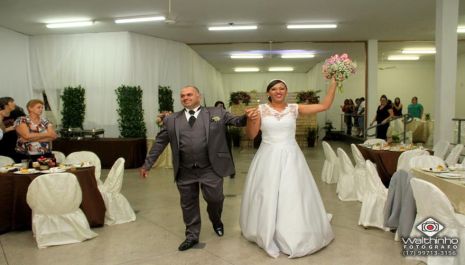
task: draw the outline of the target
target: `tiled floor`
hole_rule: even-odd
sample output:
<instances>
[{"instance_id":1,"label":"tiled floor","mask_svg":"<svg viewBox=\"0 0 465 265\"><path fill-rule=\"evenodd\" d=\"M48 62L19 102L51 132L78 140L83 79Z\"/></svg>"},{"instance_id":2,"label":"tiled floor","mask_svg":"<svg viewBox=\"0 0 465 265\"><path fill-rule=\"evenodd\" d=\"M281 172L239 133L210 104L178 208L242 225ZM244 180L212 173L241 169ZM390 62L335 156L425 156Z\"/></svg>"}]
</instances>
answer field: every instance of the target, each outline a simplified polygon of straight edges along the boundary
<instances>
[{"instance_id":1,"label":"tiled floor","mask_svg":"<svg viewBox=\"0 0 465 265\"><path fill-rule=\"evenodd\" d=\"M285 254L276 259L271 258L255 245L242 238L238 222L242 189L246 172L255 150L234 150L237 174L235 179L225 178L224 188L226 197L224 205L223 221L225 226L225 236L219 239L213 231L202 200L202 223L201 243L193 249L183 252L178 252L177 247L184 239L184 226L182 220L178 192L173 182L172 171L168 169L160 169L152 170L149 180L140 180L136 170L126 170L123 191L137 213L137 221L131 223L94 229L100 236L84 243L38 249L30 231L8 233L0 236L1 249L0 256L0 265L85 264L138 264L213 264L217 265L238 264L375 264L418 264L401 256L401 245L393 240L394 234L376 229L365 229L357 225L361 205L357 202L342 202L338 200L335 191L336 186L325 184L319 180L324 158L321 146L303 150L313 173L328 212L333 213L332 225L336 239L326 248L310 256L289 260ZM332 142L333 148L342 147L347 151L351 151L347 144ZM103 170L104 177L109 170Z\"/></svg>"}]
</instances>

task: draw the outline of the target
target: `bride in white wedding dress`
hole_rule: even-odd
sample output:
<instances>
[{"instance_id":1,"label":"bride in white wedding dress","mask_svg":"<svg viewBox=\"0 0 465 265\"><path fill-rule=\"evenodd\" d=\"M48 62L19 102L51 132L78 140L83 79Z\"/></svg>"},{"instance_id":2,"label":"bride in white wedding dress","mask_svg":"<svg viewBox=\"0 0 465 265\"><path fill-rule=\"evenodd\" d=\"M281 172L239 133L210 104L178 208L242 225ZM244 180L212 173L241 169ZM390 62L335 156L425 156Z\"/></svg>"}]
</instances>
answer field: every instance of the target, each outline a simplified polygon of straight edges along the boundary
<instances>
[{"instance_id":1,"label":"bride in white wedding dress","mask_svg":"<svg viewBox=\"0 0 465 265\"><path fill-rule=\"evenodd\" d=\"M286 103L287 87L283 80L273 80L267 87L270 103L258 105L259 116L254 120L249 119L247 123L247 135L252 139L257 135L258 131L262 130L262 142L250 166L246 180L242 199L240 215L240 226L244 237L248 240L254 242L268 253L272 257L278 257L280 252L287 254L291 258L304 256L316 252L330 243L334 237L330 224L330 217L326 212L319 192L304 156L295 139L296 119L298 115L315 113L323 111L330 107L334 99L336 83L333 79L321 104L303 105Z\"/></svg>"}]
</instances>

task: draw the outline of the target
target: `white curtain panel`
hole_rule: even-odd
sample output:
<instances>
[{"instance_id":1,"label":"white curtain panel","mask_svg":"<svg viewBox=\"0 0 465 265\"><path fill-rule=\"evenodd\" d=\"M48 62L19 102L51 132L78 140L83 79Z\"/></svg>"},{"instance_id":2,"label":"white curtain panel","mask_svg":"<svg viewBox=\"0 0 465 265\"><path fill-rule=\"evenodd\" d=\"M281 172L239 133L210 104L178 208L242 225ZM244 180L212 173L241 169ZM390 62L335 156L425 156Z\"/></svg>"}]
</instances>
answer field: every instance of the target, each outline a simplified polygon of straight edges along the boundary
<instances>
[{"instance_id":1,"label":"white curtain panel","mask_svg":"<svg viewBox=\"0 0 465 265\"><path fill-rule=\"evenodd\" d=\"M32 96L32 91L30 79L29 62L29 37L25 35L0 27L0 97L7 96L13 97L18 105L24 108L27 102Z\"/></svg>"},{"instance_id":2,"label":"white curtain panel","mask_svg":"<svg viewBox=\"0 0 465 265\"><path fill-rule=\"evenodd\" d=\"M117 32L115 33L101 33L35 36L30 38L30 44L32 83L33 89L42 89L46 91L53 111L58 120L61 121L59 96L64 87L81 85L86 88L86 115L84 123L84 128L105 128L105 137L118 137L119 133L117 122L118 116L116 111L117 107L115 89L122 84L129 85L140 85L144 92L143 99L144 117L148 130L147 137L153 137L155 133L155 118L158 113L158 85L169 85L173 90L174 106L177 111L181 106L179 100L179 91L182 86L189 84L197 85L205 97L205 102L210 106L217 100L226 100L223 92L221 74L185 44L127 32Z\"/></svg>"}]
</instances>

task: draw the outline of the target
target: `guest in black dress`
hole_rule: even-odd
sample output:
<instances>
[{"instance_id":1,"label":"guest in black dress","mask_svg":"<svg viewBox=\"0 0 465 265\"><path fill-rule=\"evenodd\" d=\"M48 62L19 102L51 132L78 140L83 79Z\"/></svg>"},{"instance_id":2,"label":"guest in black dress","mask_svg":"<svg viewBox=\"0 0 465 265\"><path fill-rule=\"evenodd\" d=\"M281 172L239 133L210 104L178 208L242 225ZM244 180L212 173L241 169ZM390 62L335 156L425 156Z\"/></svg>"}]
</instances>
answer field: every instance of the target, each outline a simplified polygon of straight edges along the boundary
<instances>
[{"instance_id":1,"label":"guest in black dress","mask_svg":"<svg viewBox=\"0 0 465 265\"><path fill-rule=\"evenodd\" d=\"M375 118L371 123L372 126L376 120L377 124L376 133L376 138L387 140L387 132L389 125L390 118L394 116L391 105L388 104L388 100L386 96L382 95L380 99L380 104L377 109L376 117Z\"/></svg>"},{"instance_id":2,"label":"guest in black dress","mask_svg":"<svg viewBox=\"0 0 465 265\"><path fill-rule=\"evenodd\" d=\"M396 97L394 101L393 107L392 111L393 109L393 115L396 116L400 116L404 115L402 113L403 106L401 102L400 103L400 98L398 97Z\"/></svg>"}]
</instances>

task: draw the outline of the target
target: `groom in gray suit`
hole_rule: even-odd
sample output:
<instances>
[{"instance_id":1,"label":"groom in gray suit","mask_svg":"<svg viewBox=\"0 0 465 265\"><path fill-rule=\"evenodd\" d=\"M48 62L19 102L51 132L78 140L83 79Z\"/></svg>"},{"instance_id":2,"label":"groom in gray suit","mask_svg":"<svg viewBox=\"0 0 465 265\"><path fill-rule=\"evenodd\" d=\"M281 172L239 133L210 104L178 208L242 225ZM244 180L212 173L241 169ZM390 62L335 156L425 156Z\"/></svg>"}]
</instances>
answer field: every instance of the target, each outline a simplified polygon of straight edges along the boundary
<instances>
[{"instance_id":1,"label":"groom in gray suit","mask_svg":"<svg viewBox=\"0 0 465 265\"><path fill-rule=\"evenodd\" d=\"M186 240L177 248L181 251L187 250L198 243L201 225L199 202L199 191L200 189L207 204L207 211L215 233L219 236L223 236L224 228L221 219L224 198L223 191L223 177L231 175L235 173L234 165L228 147L225 135L227 125L246 126L247 117L255 118L257 113L251 110L247 110L247 115L236 117L222 108L200 107L201 97L199 90L194 86L187 86L181 89L180 98L185 109L165 117L162 129L158 134L153 145L146 158L145 162L140 171L142 177L147 177L149 171L169 142L172 150L172 157L175 180L179 191L184 222L186 226Z\"/></svg>"}]
</instances>

